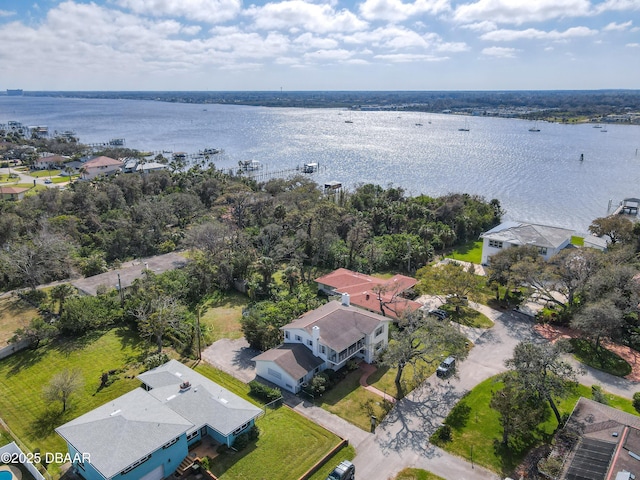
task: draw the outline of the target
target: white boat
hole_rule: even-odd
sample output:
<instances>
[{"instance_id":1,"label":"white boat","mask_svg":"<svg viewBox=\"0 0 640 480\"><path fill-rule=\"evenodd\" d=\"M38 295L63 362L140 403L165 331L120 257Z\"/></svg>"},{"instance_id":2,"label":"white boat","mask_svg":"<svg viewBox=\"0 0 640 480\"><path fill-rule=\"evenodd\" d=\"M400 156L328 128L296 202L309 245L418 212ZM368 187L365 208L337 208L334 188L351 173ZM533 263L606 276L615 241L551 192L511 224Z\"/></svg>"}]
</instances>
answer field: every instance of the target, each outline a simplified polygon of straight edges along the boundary
<instances>
[{"instance_id":1,"label":"white boat","mask_svg":"<svg viewBox=\"0 0 640 480\"><path fill-rule=\"evenodd\" d=\"M459 128L458 131L462 131L466 132L470 131L468 123L468 120L465 119L465 123L464 127Z\"/></svg>"},{"instance_id":2,"label":"white boat","mask_svg":"<svg viewBox=\"0 0 640 480\"><path fill-rule=\"evenodd\" d=\"M532 132L540 132L540 130L537 126L537 121L530 129L529 127L529 131Z\"/></svg>"}]
</instances>

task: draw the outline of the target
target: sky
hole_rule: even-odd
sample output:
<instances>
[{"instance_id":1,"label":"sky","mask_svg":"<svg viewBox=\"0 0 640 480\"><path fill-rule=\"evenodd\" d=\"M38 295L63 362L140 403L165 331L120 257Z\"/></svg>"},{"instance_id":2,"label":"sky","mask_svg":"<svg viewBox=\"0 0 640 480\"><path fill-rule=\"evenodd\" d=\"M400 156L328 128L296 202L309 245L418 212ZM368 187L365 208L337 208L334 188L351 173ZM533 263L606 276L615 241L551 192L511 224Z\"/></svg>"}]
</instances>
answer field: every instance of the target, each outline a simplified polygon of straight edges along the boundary
<instances>
[{"instance_id":1,"label":"sky","mask_svg":"<svg viewBox=\"0 0 640 480\"><path fill-rule=\"evenodd\" d=\"M410 90L526 90L640 88L640 0L256 0L74 0L0 0L0 90L17 87L26 90L193 90L201 91Z\"/></svg>"}]
</instances>

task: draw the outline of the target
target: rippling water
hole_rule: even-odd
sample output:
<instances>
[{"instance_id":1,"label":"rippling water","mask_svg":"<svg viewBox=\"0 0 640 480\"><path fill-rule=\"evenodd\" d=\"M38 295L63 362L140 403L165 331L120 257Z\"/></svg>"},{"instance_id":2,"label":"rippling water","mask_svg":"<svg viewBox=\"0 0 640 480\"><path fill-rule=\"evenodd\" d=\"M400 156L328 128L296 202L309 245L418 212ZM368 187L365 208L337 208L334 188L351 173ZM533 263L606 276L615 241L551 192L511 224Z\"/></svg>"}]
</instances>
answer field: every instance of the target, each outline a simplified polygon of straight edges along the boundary
<instances>
[{"instance_id":1,"label":"rippling water","mask_svg":"<svg viewBox=\"0 0 640 480\"><path fill-rule=\"evenodd\" d=\"M530 122L511 119L472 117L468 119L469 132L458 131L466 124L463 116L388 112L351 112L332 109L288 109L219 105L196 105L146 101L19 97L0 97L0 124L13 119L27 125L47 125L50 131L74 130L83 143L99 143L114 138L125 138L127 147L148 151L172 150L195 153L206 148L223 148L226 154L214 157L219 168L233 168L241 160L259 160L264 166L264 172L293 168L309 162L318 162L322 169L311 177L319 183L336 179L349 188L361 183L400 186L413 195L422 193L435 196L452 192L462 192L500 199L508 218L585 230L594 218L605 215L610 199L615 204L625 197L640 197L640 127L609 125L604 133L590 125L537 124L541 132L529 132Z\"/></svg>"}]
</instances>

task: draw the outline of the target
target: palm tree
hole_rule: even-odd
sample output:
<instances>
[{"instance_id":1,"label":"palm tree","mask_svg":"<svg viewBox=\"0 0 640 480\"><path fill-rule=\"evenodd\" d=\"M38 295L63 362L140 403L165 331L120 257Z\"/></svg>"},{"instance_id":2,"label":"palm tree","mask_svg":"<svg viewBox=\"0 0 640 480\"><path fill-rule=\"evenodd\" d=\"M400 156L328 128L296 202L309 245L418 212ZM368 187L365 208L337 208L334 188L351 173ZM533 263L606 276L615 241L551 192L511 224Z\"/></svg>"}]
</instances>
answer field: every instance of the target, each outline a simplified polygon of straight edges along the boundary
<instances>
[{"instance_id":1,"label":"palm tree","mask_svg":"<svg viewBox=\"0 0 640 480\"><path fill-rule=\"evenodd\" d=\"M65 283L54 286L50 292L51 299L59 301L59 306L58 315L61 315L63 310L63 305L66 299L76 293L76 289L68 283Z\"/></svg>"}]
</instances>

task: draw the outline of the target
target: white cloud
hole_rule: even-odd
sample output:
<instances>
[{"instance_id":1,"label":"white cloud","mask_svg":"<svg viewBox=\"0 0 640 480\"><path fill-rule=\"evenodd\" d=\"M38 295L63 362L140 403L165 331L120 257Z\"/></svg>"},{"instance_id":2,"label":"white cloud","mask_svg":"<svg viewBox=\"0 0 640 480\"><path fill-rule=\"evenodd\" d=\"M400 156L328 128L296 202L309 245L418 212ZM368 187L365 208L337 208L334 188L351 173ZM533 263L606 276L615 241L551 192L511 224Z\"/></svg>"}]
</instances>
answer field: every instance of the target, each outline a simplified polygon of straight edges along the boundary
<instances>
[{"instance_id":1,"label":"white cloud","mask_svg":"<svg viewBox=\"0 0 640 480\"><path fill-rule=\"evenodd\" d=\"M186 19L214 24L224 22L234 18L241 11L241 0L116 0L117 5L130 10L137 14L161 17L181 17Z\"/></svg>"},{"instance_id":2,"label":"white cloud","mask_svg":"<svg viewBox=\"0 0 640 480\"><path fill-rule=\"evenodd\" d=\"M462 25L461 28L479 32L486 32L491 31L497 29L497 25L493 22L489 21L483 21L470 24Z\"/></svg>"},{"instance_id":3,"label":"white cloud","mask_svg":"<svg viewBox=\"0 0 640 480\"><path fill-rule=\"evenodd\" d=\"M555 30L551 31L545 31L531 28L523 30L511 30L507 29L497 30L483 34L480 38L485 41L506 42L521 40L553 40L551 41L567 40L573 38L580 38L597 34L597 31L584 27L572 27L563 32L559 32Z\"/></svg>"},{"instance_id":4,"label":"white cloud","mask_svg":"<svg viewBox=\"0 0 640 480\"><path fill-rule=\"evenodd\" d=\"M595 12L600 13L608 11L627 11L640 10L640 0L607 0L595 6Z\"/></svg>"},{"instance_id":5,"label":"white cloud","mask_svg":"<svg viewBox=\"0 0 640 480\"><path fill-rule=\"evenodd\" d=\"M16 13L15 11L1 10L0 11L0 18L5 17L7 17L15 15Z\"/></svg>"},{"instance_id":6,"label":"white cloud","mask_svg":"<svg viewBox=\"0 0 640 480\"><path fill-rule=\"evenodd\" d=\"M539 22L559 18L581 16L589 14L590 8L589 0L479 0L475 2L460 5L455 9L454 16L455 20L463 23L489 21L499 23L514 24L518 25L529 22Z\"/></svg>"},{"instance_id":7,"label":"white cloud","mask_svg":"<svg viewBox=\"0 0 640 480\"><path fill-rule=\"evenodd\" d=\"M445 42L437 45L436 50L440 52L449 52L456 53L468 51L470 48L466 43L462 42Z\"/></svg>"},{"instance_id":8,"label":"white cloud","mask_svg":"<svg viewBox=\"0 0 640 480\"><path fill-rule=\"evenodd\" d=\"M278 3L268 3L261 7L251 6L243 14L253 18L256 28L268 30L281 30L299 27L305 30L317 33L338 32L351 32L364 29L369 25L347 10L336 11L329 5L320 5L308 3L302 0L289 0Z\"/></svg>"},{"instance_id":9,"label":"white cloud","mask_svg":"<svg viewBox=\"0 0 640 480\"><path fill-rule=\"evenodd\" d=\"M334 50L320 50L313 52L308 52L303 55L303 59L318 62L325 63L330 62L330 63L342 61L349 59L354 53L347 50L341 49L336 49Z\"/></svg>"},{"instance_id":10,"label":"white cloud","mask_svg":"<svg viewBox=\"0 0 640 480\"><path fill-rule=\"evenodd\" d=\"M603 31L623 31L627 29L632 26L632 21L630 21L623 23L619 24L614 22L610 23L603 28Z\"/></svg>"},{"instance_id":11,"label":"white cloud","mask_svg":"<svg viewBox=\"0 0 640 480\"><path fill-rule=\"evenodd\" d=\"M519 50L514 48L496 47L489 47L483 49L481 53L486 56L496 57L501 58L514 58Z\"/></svg>"},{"instance_id":12,"label":"white cloud","mask_svg":"<svg viewBox=\"0 0 640 480\"><path fill-rule=\"evenodd\" d=\"M625 46L627 47L634 48L640 48L640 43L627 43Z\"/></svg>"},{"instance_id":13,"label":"white cloud","mask_svg":"<svg viewBox=\"0 0 640 480\"><path fill-rule=\"evenodd\" d=\"M449 0L414 0L413 2L403 3L402 0L366 0L358 6L360 13L365 19L372 21L381 20L392 22L401 22L413 16L426 14L430 14L434 15L450 11Z\"/></svg>"},{"instance_id":14,"label":"white cloud","mask_svg":"<svg viewBox=\"0 0 640 480\"><path fill-rule=\"evenodd\" d=\"M367 45L377 48L393 49L408 48L415 47L424 49L440 42L440 37L435 33L420 34L414 31L401 26L392 26L382 27L371 30L353 33L355 34L340 37L342 41L348 44Z\"/></svg>"},{"instance_id":15,"label":"white cloud","mask_svg":"<svg viewBox=\"0 0 640 480\"><path fill-rule=\"evenodd\" d=\"M382 54L380 55L375 55L374 58L376 59L383 60L395 63L427 62L433 62L447 60L449 57L437 57L432 55L422 54Z\"/></svg>"},{"instance_id":16,"label":"white cloud","mask_svg":"<svg viewBox=\"0 0 640 480\"><path fill-rule=\"evenodd\" d=\"M293 40L294 43L299 45L307 49L332 49L337 47L338 43L335 39L329 38L324 38L318 37L312 34L313 33L306 32Z\"/></svg>"}]
</instances>

